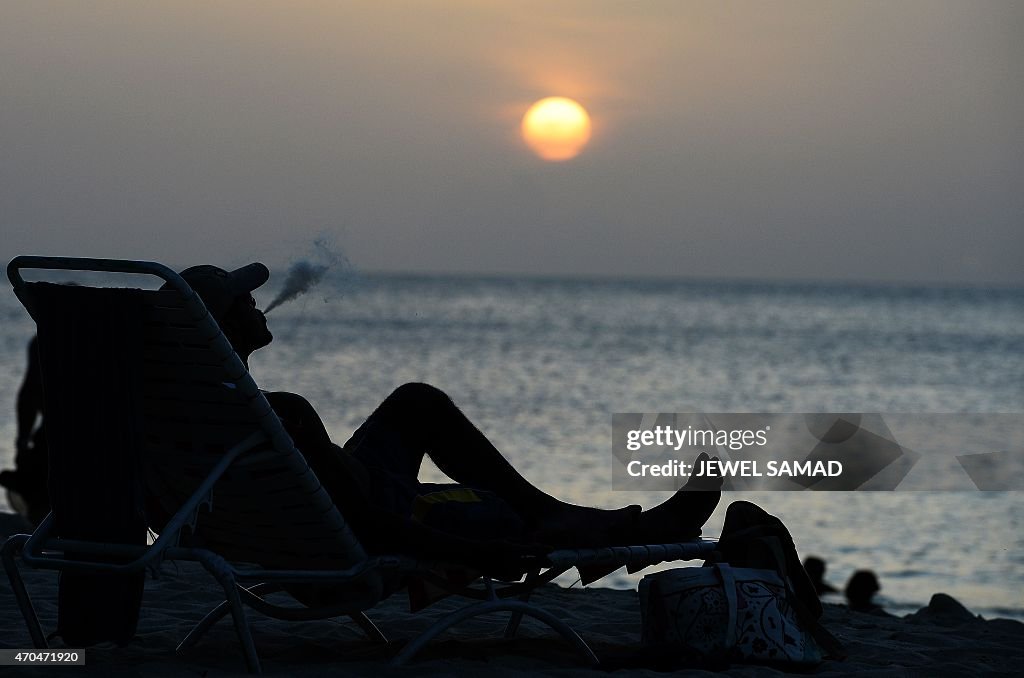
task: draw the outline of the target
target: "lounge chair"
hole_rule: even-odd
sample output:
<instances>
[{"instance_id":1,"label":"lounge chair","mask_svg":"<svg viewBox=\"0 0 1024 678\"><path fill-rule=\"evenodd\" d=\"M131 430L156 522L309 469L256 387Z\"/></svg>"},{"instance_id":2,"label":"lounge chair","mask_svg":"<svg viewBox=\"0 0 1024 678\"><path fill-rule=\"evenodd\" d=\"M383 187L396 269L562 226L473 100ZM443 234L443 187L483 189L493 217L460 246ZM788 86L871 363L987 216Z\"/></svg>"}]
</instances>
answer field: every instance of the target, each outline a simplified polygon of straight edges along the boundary
<instances>
[{"instance_id":1,"label":"lounge chair","mask_svg":"<svg viewBox=\"0 0 1024 678\"><path fill-rule=\"evenodd\" d=\"M154 543L110 543L110 535L70 536L61 531L61 501L31 535L13 535L2 545L2 560L35 647L48 645L17 567L17 554L27 566L73 573L138 579L165 560L198 561L223 588L225 601L202 619L177 648L183 652L219 619L231 613L249 672L260 673L260 663L246 618L245 606L280 619L314 619L350 615L372 640L388 642L364 613L413 576L480 601L454 612L408 643L393 659L394 665L406 662L437 634L470 617L497 611L511 612L505 636L513 636L523 614L541 620L573 645L591 665L598 662L591 648L561 619L528 601L531 590L574 567L596 567L608 571L624 565L634 570L659 562L703 558L714 548L714 541L698 539L686 543L556 551L547 556L547 566L532 569L517 583L482 577L483 587L457 586L436 574L439 568L460 563L424 562L411 557L368 555L326 493L198 296L170 268L151 262L18 256L7 270L16 294L38 323L40 341L50 343L50 354L42 353L45 392L66 394L65 371L45 365L76 359L65 344L88 340L98 322L76 322L76 339L53 335L47 306L60 302L74 309L131 296L138 307L138 365L104 366L100 374L122 373L114 388L99 389L126 407L136 434L129 452L138 462L138 476L150 510L167 517ZM58 285L23 280L23 269L91 271L153 275L170 285L160 291ZM284 607L265 600L267 595L292 584L329 585L339 603L326 608ZM63 443L77 458L108 453L103 421ZM70 395L46 401L48 423L57 424L77 406ZM59 449L50 484L63 476ZM107 412L107 403L99 402L92 409Z\"/></svg>"}]
</instances>

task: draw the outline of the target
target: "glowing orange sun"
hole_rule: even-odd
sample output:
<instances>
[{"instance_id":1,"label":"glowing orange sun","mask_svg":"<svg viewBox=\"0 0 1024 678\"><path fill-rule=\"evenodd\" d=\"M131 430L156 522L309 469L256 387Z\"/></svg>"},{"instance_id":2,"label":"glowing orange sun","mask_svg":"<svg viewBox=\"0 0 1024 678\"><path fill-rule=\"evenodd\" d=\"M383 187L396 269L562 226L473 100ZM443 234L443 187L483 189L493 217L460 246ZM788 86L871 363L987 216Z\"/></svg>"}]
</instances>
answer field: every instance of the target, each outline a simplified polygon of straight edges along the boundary
<instances>
[{"instance_id":1,"label":"glowing orange sun","mask_svg":"<svg viewBox=\"0 0 1024 678\"><path fill-rule=\"evenodd\" d=\"M548 161L562 161L570 159L578 155L590 139L591 133L591 121L587 111L576 101L563 97L547 97L536 102L526 111L521 123L521 133L526 144L541 158Z\"/></svg>"}]
</instances>

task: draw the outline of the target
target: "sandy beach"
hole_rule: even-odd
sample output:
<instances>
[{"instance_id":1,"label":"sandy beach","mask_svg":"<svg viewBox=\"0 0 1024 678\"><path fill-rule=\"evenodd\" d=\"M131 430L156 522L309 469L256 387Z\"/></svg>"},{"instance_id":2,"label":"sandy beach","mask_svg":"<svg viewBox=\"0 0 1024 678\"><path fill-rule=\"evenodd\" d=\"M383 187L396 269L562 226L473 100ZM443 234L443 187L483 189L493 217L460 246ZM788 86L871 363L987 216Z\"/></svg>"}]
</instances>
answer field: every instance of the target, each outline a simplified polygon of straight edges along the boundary
<instances>
[{"instance_id":1,"label":"sandy beach","mask_svg":"<svg viewBox=\"0 0 1024 678\"><path fill-rule=\"evenodd\" d=\"M575 654L546 627L526 619L517 640L501 640L504 615L474 619L442 635L407 669L390 668L386 662L402 645L442 615L462 605L451 597L417 614L408 614L406 597L400 592L370 611L369 615L392 641L390 647L372 645L348 619L287 623L249 613L265 674L297 676L342 675L477 675L484 671L493 676L532 674L572 676L607 675L605 671L584 668ZM1024 656L1024 624L1013 620L981 619L949 604L947 598L904 618L852 612L840 605L827 604L823 623L845 644L849 657L844 661L827 661L810 673L817 675L1018 675ZM126 647L102 646L87 649L86 666L47 671L47 675L58 673L112 676L243 676L244 666L231 623L221 621L201 643L181 657L173 649L196 621L219 601L219 589L201 569L190 564L163 565L158 579L147 579L144 603L136 639ZM640 617L636 592L593 587L568 589L548 585L534 596L534 600L571 623L602 658L624 657L640 647ZM0 647L26 647L31 644L6 577L0 584ZM22 569L26 582L46 631L52 630L56 617L56 574ZM738 676L783 674L780 670L758 666L734 665L719 673ZM0 535L24 528L15 516L0 516ZM627 676L656 674L650 669L618 669L613 674Z\"/></svg>"}]
</instances>

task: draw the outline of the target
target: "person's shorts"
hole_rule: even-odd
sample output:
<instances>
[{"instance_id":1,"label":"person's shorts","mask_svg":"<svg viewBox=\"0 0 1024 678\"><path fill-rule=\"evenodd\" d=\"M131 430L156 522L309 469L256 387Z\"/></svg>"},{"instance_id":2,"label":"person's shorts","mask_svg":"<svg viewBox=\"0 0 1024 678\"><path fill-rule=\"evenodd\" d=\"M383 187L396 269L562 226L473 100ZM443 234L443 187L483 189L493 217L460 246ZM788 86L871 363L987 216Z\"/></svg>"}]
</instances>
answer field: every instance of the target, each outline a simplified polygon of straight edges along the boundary
<instances>
[{"instance_id":1,"label":"person's shorts","mask_svg":"<svg viewBox=\"0 0 1024 678\"><path fill-rule=\"evenodd\" d=\"M366 466L370 477L372 502L379 509L411 518L415 521L450 534L470 539L483 540L498 538L513 540L524 535L526 531L525 523L505 501L492 492L455 484L422 483L412 478L391 472L379 465L371 464Z\"/></svg>"}]
</instances>

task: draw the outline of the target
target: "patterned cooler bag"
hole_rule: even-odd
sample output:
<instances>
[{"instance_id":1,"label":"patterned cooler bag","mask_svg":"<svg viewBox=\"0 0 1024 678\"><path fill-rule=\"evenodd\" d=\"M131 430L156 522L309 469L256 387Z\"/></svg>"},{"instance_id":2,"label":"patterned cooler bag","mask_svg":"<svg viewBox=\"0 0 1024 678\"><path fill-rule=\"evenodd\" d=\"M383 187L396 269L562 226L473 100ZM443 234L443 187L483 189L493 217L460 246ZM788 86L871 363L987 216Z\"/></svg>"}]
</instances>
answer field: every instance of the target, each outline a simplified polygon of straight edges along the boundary
<instances>
[{"instance_id":1,"label":"patterned cooler bag","mask_svg":"<svg viewBox=\"0 0 1024 678\"><path fill-rule=\"evenodd\" d=\"M795 608L790 603L790 592L780 575L774 570L731 567L725 563L710 566L672 569L645 576L639 586L644 643L648 645L669 645L688 649L708 658L723 658L729 661L813 665L822 662L823 653L809 632L800 625Z\"/></svg>"}]
</instances>

